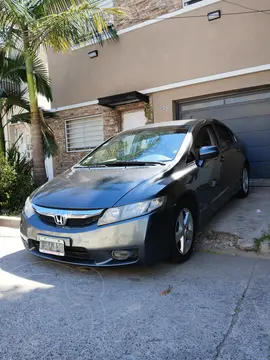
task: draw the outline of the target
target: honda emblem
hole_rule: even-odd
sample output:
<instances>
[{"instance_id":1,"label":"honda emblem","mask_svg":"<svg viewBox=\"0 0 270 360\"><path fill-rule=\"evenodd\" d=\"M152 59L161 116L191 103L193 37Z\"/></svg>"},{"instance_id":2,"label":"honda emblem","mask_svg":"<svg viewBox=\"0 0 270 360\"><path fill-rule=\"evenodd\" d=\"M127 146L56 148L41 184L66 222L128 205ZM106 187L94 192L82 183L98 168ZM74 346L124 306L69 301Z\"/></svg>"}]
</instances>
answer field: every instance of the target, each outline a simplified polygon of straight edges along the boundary
<instances>
[{"instance_id":1,"label":"honda emblem","mask_svg":"<svg viewBox=\"0 0 270 360\"><path fill-rule=\"evenodd\" d=\"M64 215L54 215L54 220L57 226L58 225L63 226L65 225L67 221L67 217Z\"/></svg>"}]
</instances>

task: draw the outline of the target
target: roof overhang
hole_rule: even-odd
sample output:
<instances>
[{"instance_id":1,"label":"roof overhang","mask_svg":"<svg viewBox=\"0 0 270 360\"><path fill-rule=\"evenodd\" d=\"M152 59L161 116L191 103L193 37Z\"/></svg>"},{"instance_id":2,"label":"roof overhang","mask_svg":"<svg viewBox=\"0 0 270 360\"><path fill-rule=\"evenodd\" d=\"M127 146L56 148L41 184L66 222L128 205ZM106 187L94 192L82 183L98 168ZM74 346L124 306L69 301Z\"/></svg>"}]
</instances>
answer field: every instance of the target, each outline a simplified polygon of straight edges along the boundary
<instances>
[{"instance_id":1,"label":"roof overhang","mask_svg":"<svg viewBox=\"0 0 270 360\"><path fill-rule=\"evenodd\" d=\"M136 91L132 91L132 92L123 93L121 94L104 97L98 99L99 106L100 105L105 106L113 109L120 105L128 104L132 103L141 102L149 103L149 98L148 96Z\"/></svg>"}]
</instances>

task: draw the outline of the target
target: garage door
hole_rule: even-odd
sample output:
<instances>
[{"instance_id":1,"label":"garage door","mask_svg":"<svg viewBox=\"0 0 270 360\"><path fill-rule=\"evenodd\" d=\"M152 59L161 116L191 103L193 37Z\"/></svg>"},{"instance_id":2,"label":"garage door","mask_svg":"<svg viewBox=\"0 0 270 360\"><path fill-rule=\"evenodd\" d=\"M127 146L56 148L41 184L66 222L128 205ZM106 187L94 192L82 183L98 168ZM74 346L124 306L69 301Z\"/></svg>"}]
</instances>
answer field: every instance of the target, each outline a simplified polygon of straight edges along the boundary
<instances>
[{"instance_id":1,"label":"garage door","mask_svg":"<svg viewBox=\"0 0 270 360\"><path fill-rule=\"evenodd\" d=\"M248 158L251 166L251 176L254 178L270 178L270 91L261 93L231 96L204 101L191 102L179 104L179 119L200 118L214 118L223 122L234 131L234 133L245 143Z\"/></svg>"}]
</instances>

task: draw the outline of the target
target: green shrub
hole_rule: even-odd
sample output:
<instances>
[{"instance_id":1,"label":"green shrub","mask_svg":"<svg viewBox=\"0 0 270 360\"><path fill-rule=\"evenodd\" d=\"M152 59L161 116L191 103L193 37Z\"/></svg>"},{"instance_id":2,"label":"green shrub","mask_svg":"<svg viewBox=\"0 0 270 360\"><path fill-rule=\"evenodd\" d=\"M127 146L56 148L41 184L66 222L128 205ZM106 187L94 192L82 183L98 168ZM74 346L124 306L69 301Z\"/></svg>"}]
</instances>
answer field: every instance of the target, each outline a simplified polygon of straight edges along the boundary
<instances>
[{"instance_id":1,"label":"green shrub","mask_svg":"<svg viewBox=\"0 0 270 360\"><path fill-rule=\"evenodd\" d=\"M32 173L32 163L19 153L19 152L14 145L12 148L7 151L7 159L2 159L3 164L4 165L0 164L0 192L2 200L0 198L0 209L2 208L5 212L10 213L19 212L23 208L26 198L32 193L35 188Z\"/></svg>"},{"instance_id":2,"label":"green shrub","mask_svg":"<svg viewBox=\"0 0 270 360\"><path fill-rule=\"evenodd\" d=\"M16 172L14 168L9 164L6 158L1 155L0 156L0 209L2 208L6 208L7 205L9 201L10 195L10 189L13 185L13 184L16 180Z\"/></svg>"}]
</instances>

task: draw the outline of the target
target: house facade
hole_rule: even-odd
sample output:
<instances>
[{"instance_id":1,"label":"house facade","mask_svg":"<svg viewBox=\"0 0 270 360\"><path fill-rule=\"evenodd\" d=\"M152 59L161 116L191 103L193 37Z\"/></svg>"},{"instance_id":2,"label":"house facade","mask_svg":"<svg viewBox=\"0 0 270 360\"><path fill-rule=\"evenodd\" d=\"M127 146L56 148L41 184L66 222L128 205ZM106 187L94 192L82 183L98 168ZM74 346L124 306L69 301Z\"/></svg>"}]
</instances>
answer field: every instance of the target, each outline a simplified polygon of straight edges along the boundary
<instances>
[{"instance_id":1,"label":"house facade","mask_svg":"<svg viewBox=\"0 0 270 360\"><path fill-rule=\"evenodd\" d=\"M239 0L233 2L218 0L174 0L170 1L138 0L107 0L105 5L125 8L129 17L114 22L120 36L117 43L105 43L103 47L93 44L79 46L71 52L63 54L49 53L48 58L50 76L52 80L54 102L52 106L60 117L52 120L51 124L60 148L59 154L54 160L55 175L60 173L72 166L90 150L107 138L123 130L153 122L160 122L190 118L213 117L226 123L245 143L251 166L251 173L254 178L270 178L270 55L269 35L270 12L269 0Z\"/></svg>"}]
</instances>

